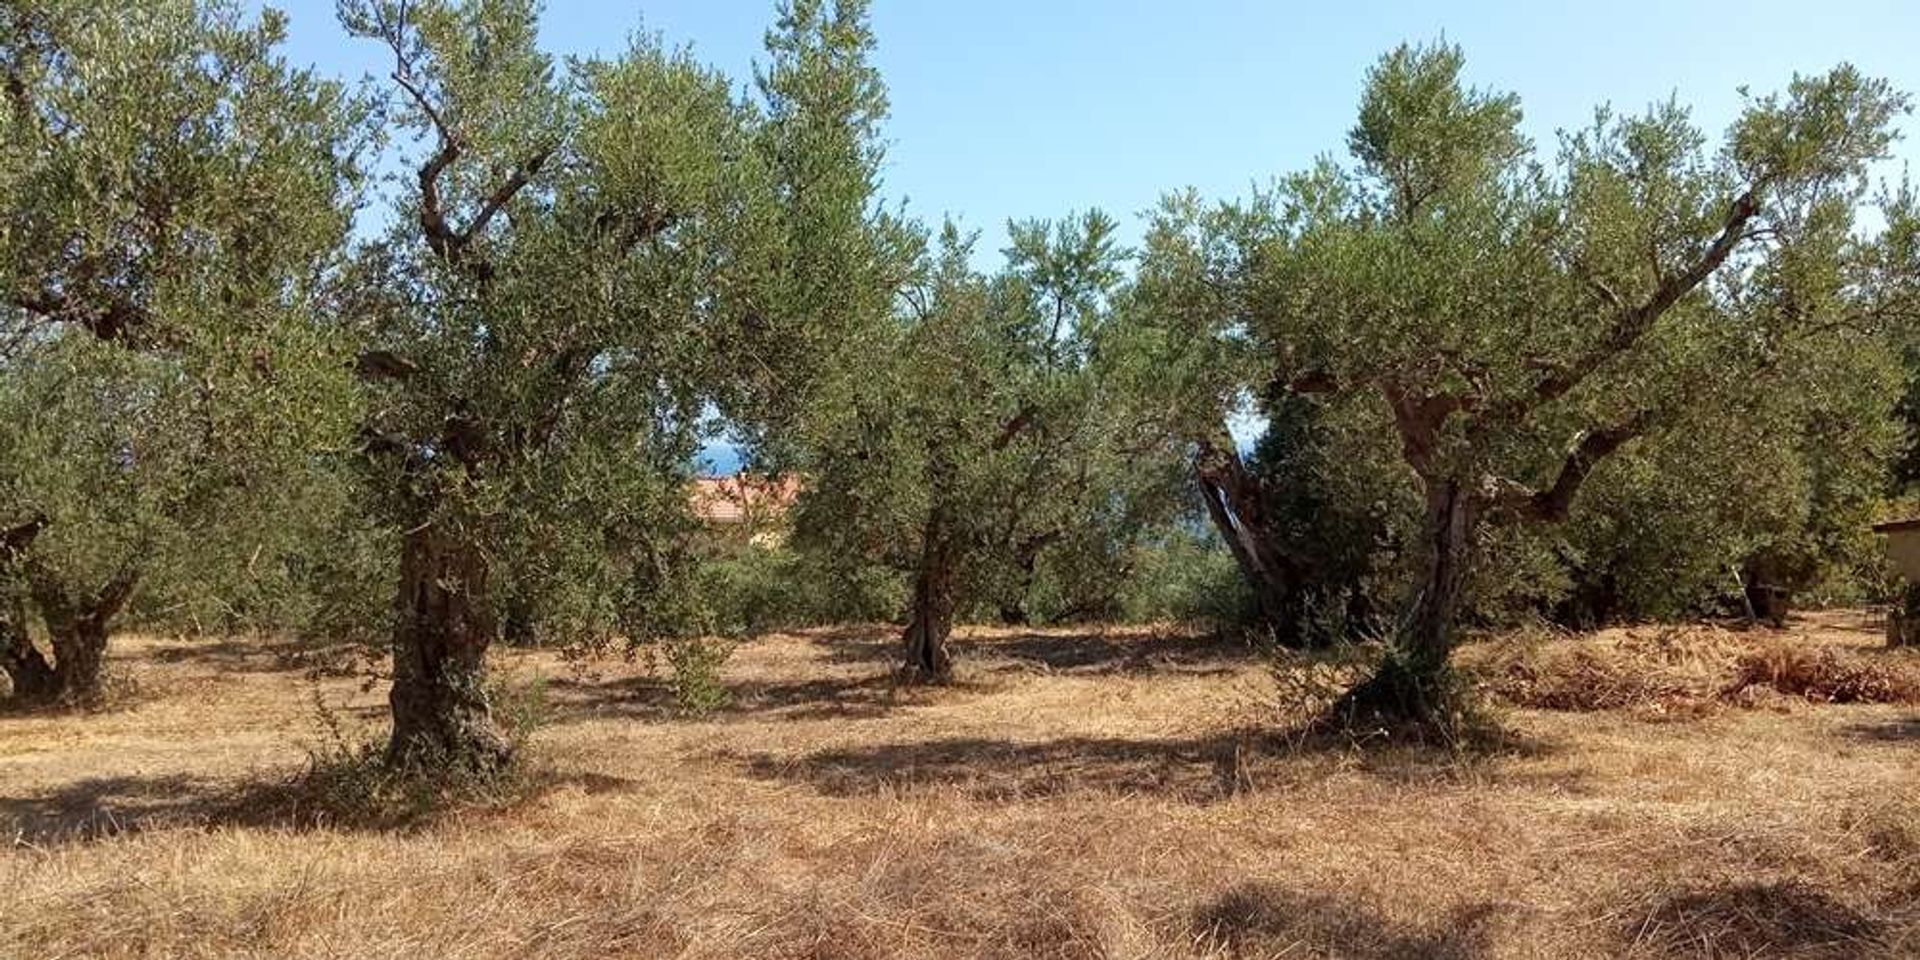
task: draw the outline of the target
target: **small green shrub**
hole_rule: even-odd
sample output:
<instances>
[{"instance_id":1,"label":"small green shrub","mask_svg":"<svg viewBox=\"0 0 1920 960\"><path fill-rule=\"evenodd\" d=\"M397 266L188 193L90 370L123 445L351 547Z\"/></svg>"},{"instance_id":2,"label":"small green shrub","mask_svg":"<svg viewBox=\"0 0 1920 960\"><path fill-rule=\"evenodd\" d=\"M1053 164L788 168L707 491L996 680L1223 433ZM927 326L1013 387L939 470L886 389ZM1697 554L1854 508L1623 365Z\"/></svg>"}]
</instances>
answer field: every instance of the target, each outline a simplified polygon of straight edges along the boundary
<instances>
[{"instance_id":1,"label":"small green shrub","mask_svg":"<svg viewBox=\"0 0 1920 960\"><path fill-rule=\"evenodd\" d=\"M1225 626L1250 622L1253 610L1252 596L1230 553L1215 540L1180 529L1157 544L1136 548L1133 574L1121 588L1118 613L1127 622L1183 621Z\"/></svg>"},{"instance_id":2,"label":"small green shrub","mask_svg":"<svg viewBox=\"0 0 1920 960\"><path fill-rule=\"evenodd\" d=\"M731 694L721 679L720 670L737 645L733 642L709 638L672 638L662 643L662 653L669 666L676 701L682 709L695 714L706 714L724 707L731 701Z\"/></svg>"}]
</instances>

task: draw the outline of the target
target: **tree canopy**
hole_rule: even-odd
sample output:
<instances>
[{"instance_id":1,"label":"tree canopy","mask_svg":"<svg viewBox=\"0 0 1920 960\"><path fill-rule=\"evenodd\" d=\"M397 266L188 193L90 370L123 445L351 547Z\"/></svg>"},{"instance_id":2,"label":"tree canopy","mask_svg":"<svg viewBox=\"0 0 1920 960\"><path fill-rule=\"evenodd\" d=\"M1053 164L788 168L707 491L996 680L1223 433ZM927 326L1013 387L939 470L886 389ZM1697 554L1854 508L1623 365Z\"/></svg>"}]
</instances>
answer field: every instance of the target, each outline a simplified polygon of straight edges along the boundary
<instances>
[{"instance_id":1,"label":"tree canopy","mask_svg":"<svg viewBox=\"0 0 1920 960\"><path fill-rule=\"evenodd\" d=\"M1715 151L1676 102L1631 117L1600 110L1590 127L1566 135L1550 164L1518 132L1518 98L1465 86L1459 49L1442 45L1397 48L1371 70L1348 145L1354 166L1323 162L1243 204L1210 211L1177 200L1162 211L1145 276L1172 289L1168 323L1205 323L1209 338L1242 353L1255 379L1231 384L1263 394L1374 396L1423 500L1415 587L1384 672L1353 703L1424 714L1438 695L1462 591L1487 531L1505 524L1562 522L1597 466L1638 439L1669 434L1712 436L1719 428L1700 416L1815 377L1837 348L1876 321L1875 298L1862 286L1871 246L1852 229L1870 162L1883 156L1907 100L1847 67L1796 80L1784 96L1754 98Z\"/></svg>"},{"instance_id":2,"label":"tree canopy","mask_svg":"<svg viewBox=\"0 0 1920 960\"><path fill-rule=\"evenodd\" d=\"M0 70L8 102L0 121L0 523L9 530L4 582L5 663L17 691L58 698L94 697L109 624L145 584L172 575L209 542L246 542L256 556L273 536L258 536L276 490L300 483L312 450L344 444L352 403L345 364L320 315L355 196L362 111L339 84L289 67L274 53L286 30L281 15L245 18L233 4L167 0L135 7L82 0L16 3L0 41ZM25 637L25 597L48 625L57 658L51 666Z\"/></svg>"},{"instance_id":3,"label":"tree canopy","mask_svg":"<svg viewBox=\"0 0 1920 960\"><path fill-rule=\"evenodd\" d=\"M998 267L982 269L975 235L927 226L882 201L888 98L865 0L791 0L777 5L752 79L729 77L651 33L606 56L559 60L541 48L536 0L342 0L339 21L383 62L362 94L284 62L285 17L220 0L21 0L0 27L0 663L16 696L81 701L98 695L108 634L129 617L381 636L392 663L390 764L496 772L514 752L492 717L486 661L493 643L676 644L764 618L723 609L729 577L761 601L899 620L907 680L950 679L954 624L1157 616L1244 600L1260 635L1296 645L1386 639L1381 666L1339 709L1389 719L1428 720L1446 707L1449 657L1463 626L1537 615L1583 625L1800 588L1861 597L1886 591L1864 530L1917 480L1920 205L1906 186L1873 191L1908 98L1845 64L1747 101L1723 136L1706 133L1677 98L1631 114L1606 108L1546 146L1522 135L1520 97L1467 84L1462 51L1444 43L1396 47L1368 71L1344 150L1233 201L1173 191L1146 218L1137 251L1104 212L1009 223ZM796 504L791 543L724 542L691 508L698 451L723 433Z\"/></svg>"}]
</instances>

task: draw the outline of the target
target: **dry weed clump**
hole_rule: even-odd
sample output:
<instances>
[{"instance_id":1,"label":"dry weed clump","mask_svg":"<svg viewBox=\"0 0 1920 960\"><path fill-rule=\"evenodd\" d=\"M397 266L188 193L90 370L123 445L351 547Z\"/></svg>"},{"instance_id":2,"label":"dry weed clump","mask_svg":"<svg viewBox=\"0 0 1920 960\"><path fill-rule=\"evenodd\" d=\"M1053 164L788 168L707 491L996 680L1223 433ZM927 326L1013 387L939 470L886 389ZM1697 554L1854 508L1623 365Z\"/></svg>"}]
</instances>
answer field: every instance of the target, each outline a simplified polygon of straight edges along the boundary
<instances>
[{"instance_id":1,"label":"dry weed clump","mask_svg":"<svg viewBox=\"0 0 1920 960\"><path fill-rule=\"evenodd\" d=\"M1754 707L1773 705L1788 699L1822 703L1920 704L1920 659L1760 632L1741 632L1707 625L1646 630L1620 629L1580 637L1534 631L1470 647L1463 659L1482 687L1514 706L1561 711L1629 710L1643 715L1691 717L1725 706Z\"/></svg>"},{"instance_id":2,"label":"dry weed clump","mask_svg":"<svg viewBox=\"0 0 1920 960\"><path fill-rule=\"evenodd\" d=\"M1920 668L1890 656L1877 657L1833 648L1811 648L1774 641L1742 654L1734 665L1735 678L1725 693L1734 696L1756 685L1813 702L1902 704L1920 702Z\"/></svg>"},{"instance_id":3,"label":"dry weed clump","mask_svg":"<svg viewBox=\"0 0 1920 960\"><path fill-rule=\"evenodd\" d=\"M1704 709L1724 683L1723 678L1737 654L1734 643L1719 632L1675 628L1644 634L1625 632L1616 637L1578 637L1535 631L1468 650L1467 666L1484 688L1515 706L1574 712L1633 708L1642 712L1694 714Z\"/></svg>"}]
</instances>

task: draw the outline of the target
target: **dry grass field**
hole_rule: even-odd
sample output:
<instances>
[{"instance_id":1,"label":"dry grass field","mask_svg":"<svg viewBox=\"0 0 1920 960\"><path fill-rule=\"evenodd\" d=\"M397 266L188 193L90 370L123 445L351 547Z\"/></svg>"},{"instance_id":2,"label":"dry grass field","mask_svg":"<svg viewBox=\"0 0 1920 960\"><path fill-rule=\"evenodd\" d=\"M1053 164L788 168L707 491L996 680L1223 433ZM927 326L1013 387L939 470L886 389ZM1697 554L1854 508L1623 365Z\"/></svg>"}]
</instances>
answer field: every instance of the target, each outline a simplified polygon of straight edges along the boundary
<instances>
[{"instance_id":1,"label":"dry grass field","mask_svg":"<svg viewBox=\"0 0 1920 960\"><path fill-rule=\"evenodd\" d=\"M1144 630L963 633L959 687L898 692L888 682L893 636L878 627L770 636L741 647L724 668L733 703L704 719L679 715L666 685L637 665L599 663L583 674L550 654L505 653L499 663L521 678L545 675L550 722L533 740L545 784L506 809L472 809L399 830L317 824L267 803L325 735L315 697L364 737L377 734L382 696L343 672L312 678L308 662L273 644L125 640L115 663L140 689L129 705L96 716L0 715L0 955L49 959L74 956L467 957L1920 957L1920 705L1816 703L1784 681L1729 688L1725 671L1834 655L1871 676L1920 677L1920 655L1878 649L1877 628L1862 615L1833 612L1796 620L1785 632L1637 629L1545 643L1480 643L1465 657L1512 699L1572 709L1499 708L1500 743L1468 750L1377 747L1275 736L1286 679L1256 655L1202 638ZM1658 662L1655 682L1627 682L1619 657Z\"/></svg>"}]
</instances>

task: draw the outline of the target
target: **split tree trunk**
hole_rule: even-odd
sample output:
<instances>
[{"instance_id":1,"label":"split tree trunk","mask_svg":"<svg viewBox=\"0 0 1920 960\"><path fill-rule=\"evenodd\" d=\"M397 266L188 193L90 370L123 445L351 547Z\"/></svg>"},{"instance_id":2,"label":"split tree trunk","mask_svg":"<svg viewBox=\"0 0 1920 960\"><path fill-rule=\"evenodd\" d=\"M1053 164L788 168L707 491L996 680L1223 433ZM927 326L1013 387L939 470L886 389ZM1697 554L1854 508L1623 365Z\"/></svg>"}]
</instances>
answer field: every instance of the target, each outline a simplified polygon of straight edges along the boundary
<instances>
[{"instance_id":1,"label":"split tree trunk","mask_svg":"<svg viewBox=\"0 0 1920 960\"><path fill-rule=\"evenodd\" d=\"M1457 479L1428 479L1424 531L1426 546L1420 589L1396 635L1393 646L1374 675L1346 694L1335 708L1335 714L1347 719L1362 717L1421 723L1437 719L1445 705L1448 662L1457 635L1456 619L1472 556L1472 540L1478 520L1478 506L1471 492Z\"/></svg>"},{"instance_id":2,"label":"split tree trunk","mask_svg":"<svg viewBox=\"0 0 1920 960\"><path fill-rule=\"evenodd\" d=\"M0 603L0 671L8 676L13 698L17 701L37 703L53 699L58 694L58 680L54 668L31 640L26 607L20 595L11 591L21 571L24 555L44 526L44 520L36 518L0 531L0 574L7 576L9 593Z\"/></svg>"},{"instance_id":3,"label":"split tree trunk","mask_svg":"<svg viewBox=\"0 0 1920 960\"><path fill-rule=\"evenodd\" d=\"M16 597L0 606L0 668L8 677L14 699L19 702L40 703L55 699L58 694L58 679L54 668L31 640L24 605Z\"/></svg>"},{"instance_id":4,"label":"split tree trunk","mask_svg":"<svg viewBox=\"0 0 1920 960\"><path fill-rule=\"evenodd\" d=\"M952 678L952 662L947 647L953 624L955 604L954 564L956 552L947 507L937 505L932 512L925 533L921 560L915 582L909 623L904 636L905 658L902 677L909 682L947 683Z\"/></svg>"},{"instance_id":5,"label":"split tree trunk","mask_svg":"<svg viewBox=\"0 0 1920 960\"><path fill-rule=\"evenodd\" d=\"M1287 559L1280 553L1268 510L1262 481L1231 448L1229 438L1227 447L1210 440L1200 440L1196 446L1195 469L1209 517L1227 546L1254 598L1258 615L1281 643L1294 643L1300 635L1295 592L1296 582Z\"/></svg>"},{"instance_id":6,"label":"split tree trunk","mask_svg":"<svg viewBox=\"0 0 1920 960\"><path fill-rule=\"evenodd\" d=\"M511 761L511 747L493 723L486 691L486 652L497 631L490 605L486 559L475 545L447 537L430 524L403 537L397 616L393 645L393 682L389 697L394 726L387 753L389 764L458 767L479 771L494 771Z\"/></svg>"}]
</instances>

